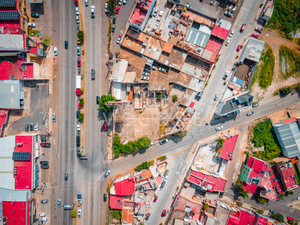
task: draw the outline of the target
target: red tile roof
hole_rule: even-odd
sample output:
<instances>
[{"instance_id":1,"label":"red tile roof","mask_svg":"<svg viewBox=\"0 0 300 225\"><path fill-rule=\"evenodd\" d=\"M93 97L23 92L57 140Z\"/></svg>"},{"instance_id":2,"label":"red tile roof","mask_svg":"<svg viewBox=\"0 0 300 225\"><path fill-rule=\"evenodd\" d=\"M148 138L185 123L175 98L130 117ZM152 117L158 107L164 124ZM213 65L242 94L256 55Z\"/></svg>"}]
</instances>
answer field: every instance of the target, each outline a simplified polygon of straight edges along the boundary
<instances>
[{"instance_id":1,"label":"red tile roof","mask_svg":"<svg viewBox=\"0 0 300 225\"><path fill-rule=\"evenodd\" d=\"M211 62L215 62L215 58L216 59L221 47L223 43L224 42L219 39L213 36L210 36L209 40L208 41L205 49L211 52L212 54L209 60Z\"/></svg>"},{"instance_id":2,"label":"red tile roof","mask_svg":"<svg viewBox=\"0 0 300 225\"><path fill-rule=\"evenodd\" d=\"M227 36L229 32L229 30L227 30L218 26L214 26L213 31L212 29L212 34L222 39L226 39Z\"/></svg>"},{"instance_id":3,"label":"red tile roof","mask_svg":"<svg viewBox=\"0 0 300 225\"><path fill-rule=\"evenodd\" d=\"M134 178L130 178L123 180L124 181L116 182L115 185L116 195L132 195L134 193L135 187L135 183L133 179Z\"/></svg>"},{"instance_id":4,"label":"red tile roof","mask_svg":"<svg viewBox=\"0 0 300 225\"><path fill-rule=\"evenodd\" d=\"M173 44L169 43L170 42L165 42L163 49L163 51L169 54L170 54L173 47Z\"/></svg>"},{"instance_id":5,"label":"red tile roof","mask_svg":"<svg viewBox=\"0 0 300 225\"><path fill-rule=\"evenodd\" d=\"M214 184L213 190L210 191L224 191L226 184L227 180L223 179L220 177L215 177L211 175L206 175L204 181L210 181L210 183Z\"/></svg>"},{"instance_id":6,"label":"red tile roof","mask_svg":"<svg viewBox=\"0 0 300 225\"><path fill-rule=\"evenodd\" d=\"M16 136L15 139L17 145L17 143L21 143L23 144L15 147L15 152L30 152L31 157L29 161L14 161L14 166L17 170L17 173L14 175L15 179L15 189L26 189L31 190L32 188L32 182L33 170L32 172L33 165L33 161L32 163L33 157L33 137L31 136Z\"/></svg>"},{"instance_id":7,"label":"red tile roof","mask_svg":"<svg viewBox=\"0 0 300 225\"><path fill-rule=\"evenodd\" d=\"M252 194L254 194L258 186L256 184L252 183L250 185L245 183L243 180L242 184L245 190L248 191Z\"/></svg>"},{"instance_id":8,"label":"red tile roof","mask_svg":"<svg viewBox=\"0 0 300 225\"><path fill-rule=\"evenodd\" d=\"M285 124L289 124L288 123L296 121L298 119L295 117L293 117L288 119L282 122Z\"/></svg>"},{"instance_id":9,"label":"red tile roof","mask_svg":"<svg viewBox=\"0 0 300 225\"><path fill-rule=\"evenodd\" d=\"M110 194L110 198L109 207L112 209L122 209L123 205L123 203L122 202L124 197L123 196L113 195Z\"/></svg>"},{"instance_id":10,"label":"red tile roof","mask_svg":"<svg viewBox=\"0 0 300 225\"><path fill-rule=\"evenodd\" d=\"M221 155L220 153L220 158L222 158L227 160L231 160L233 156L233 152L238 138L238 135L236 135L232 137L226 139L223 145ZM231 156L228 155L232 154L231 155Z\"/></svg>"},{"instance_id":11,"label":"red tile roof","mask_svg":"<svg viewBox=\"0 0 300 225\"><path fill-rule=\"evenodd\" d=\"M2 204L3 213L3 217L6 217L7 219L8 224L14 224L23 225L30 224L30 201L25 202L7 201L3 201ZM26 211L26 207L27 205L27 209Z\"/></svg>"},{"instance_id":12,"label":"red tile roof","mask_svg":"<svg viewBox=\"0 0 300 225\"><path fill-rule=\"evenodd\" d=\"M126 224L126 223L131 224L134 222L134 213L133 208L123 208L122 211L121 222Z\"/></svg>"},{"instance_id":13,"label":"red tile roof","mask_svg":"<svg viewBox=\"0 0 300 225\"><path fill-rule=\"evenodd\" d=\"M192 175L190 177L189 175L188 181L189 181L195 184L200 185L202 181L202 180Z\"/></svg>"}]
</instances>

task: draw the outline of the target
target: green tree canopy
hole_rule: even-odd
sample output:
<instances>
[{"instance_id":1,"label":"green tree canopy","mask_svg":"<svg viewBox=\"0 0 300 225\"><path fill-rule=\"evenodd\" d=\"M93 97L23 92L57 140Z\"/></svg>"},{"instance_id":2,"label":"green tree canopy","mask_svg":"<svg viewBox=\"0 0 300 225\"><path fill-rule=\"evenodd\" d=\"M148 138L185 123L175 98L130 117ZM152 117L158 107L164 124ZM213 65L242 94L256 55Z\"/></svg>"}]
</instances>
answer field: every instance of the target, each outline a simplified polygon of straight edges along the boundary
<instances>
[{"instance_id":1,"label":"green tree canopy","mask_svg":"<svg viewBox=\"0 0 300 225\"><path fill-rule=\"evenodd\" d=\"M99 101L99 105L100 109L101 109L107 112L107 111L111 111L112 109L112 108L105 105L108 102L113 101L117 101L117 99L110 94L105 94L107 95L102 95Z\"/></svg>"},{"instance_id":2,"label":"green tree canopy","mask_svg":"<svg viewBox=\"0 0 300 225\"><path fill-rule=\"evenodd\" d=\"M284 222L284 218L282 214L279 213L271 215L272 218L279 222L283 223Z\"/></svg>"},{"instance_id":3,"label":"green tree canopy","mask_svg":"<svg viewBox=\"0 0 300 225\"><path fill-rule=\"evenodd\" d=\"M84 33L81 29L79 32L78 30L77 37L81 40L85 39L84 38Z\"/></svg>"},{"instance_id":4,"label":"green tree canopy","mask_svg":"<svg viewBox=\"0 0 300 225\"><path fill-rule=\"evenodd\" d=\"M71 217L74 218L77 216L77 212L73 210L71 213Z\"/></svg>"}]
</instances>

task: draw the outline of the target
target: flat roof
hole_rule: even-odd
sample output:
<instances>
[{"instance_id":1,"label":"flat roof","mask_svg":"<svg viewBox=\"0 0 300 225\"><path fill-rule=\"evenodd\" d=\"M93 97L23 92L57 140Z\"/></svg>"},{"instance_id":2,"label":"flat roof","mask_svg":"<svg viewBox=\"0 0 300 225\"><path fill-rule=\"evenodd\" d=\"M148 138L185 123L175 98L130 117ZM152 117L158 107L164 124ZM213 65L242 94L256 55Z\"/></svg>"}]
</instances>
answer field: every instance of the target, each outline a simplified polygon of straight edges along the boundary
<instances>
[{"instance_id":1,"label":"flat roof","mask_svg":"<svg viewBox=\"0 0 300 225\"><path fill-rule=\"evenodd\" d=\"M255 38L250 37L246 45L243 49L242 53L239 59L239 62L243 62L246 59L256 62L259 62L259 60L263 51L263 50L265 43L264 41L259 40Z\"/></svg>"},{"instance_id":2,"label":"flat roof","mask_svg":"<svg viewBox=\"0 0 300 225\"><path fill-rule=\"evenodd\" d=\"M181 69L185 61L188 54L188 52L179 48L175 47L172 47L168 55L164 54L160 54L159 61L160 62L173 68L178 70L182 70ZM164 44L166 45L168 42Z\"/></svg>"},{"instance_id":3,"label":"flat roof","mask_svg":"<svg viewBox=\"0 0 300 225\"><path fill-rule=\"evenodd\" d=\"M24 82L20 80L0 80L0 108L5 109L19 109L21 108L20 104L20 100L23 96L24 90Z\"/></svg>"},{"instance_id":4,"label":"flat roof","mask_svg":"<svg viewBox=\"0 0 300 225\"><path fill-rule=\"evenodd\" d=\"M0 64L0 80L11 80L11 77L9 76L13 75L13 79L32 79L34 76L34 67L33 62L31 62L27 63L25 60L18 58L16 63L12 63L8 61L2 61Z\"/></svg>"},{"instance_id":5,"label":"flat roof","mask_svg":"<svg viewBox=\"0 0 300 225\"><path fill-rule=\"evenodd\" d=\"M210 37L207 43L206 48L202 57L205 59L206 59L211 62L214 62L222 46L223 42L223 41L218 38L214 37L215 36L210 36Z\"/></svg>"},{"instance_id":6,"label":"flat roof","mask_svg":"<svg viewBox=\"0 0 300 225\"><path fill-rule=\"evenodd\" d=\"M0 133L1 135L3 125L7 122L7 120L8 116L7 118L8 111L7 109L3 109L1 110L0 111Z\"/></svg>"},{"instance_id":7,"label":"flat roof","mask_svg":"<svg viewBox=\"0 0 300 225\"><path fill-rule=\"evenodd\" d=\"M8 222L7 224L12 223L20 225L23 225L30 224L31 217L30 216L30 211L31 213L30 206L30 201L24 202L4 201L2 202L3 212L3 217L6 217Z\"/></svg>"},{"instance_id":8,"label":"flat roof","mask_svg":"<svg viewBox=\"0 0 300 225\"><path fill-rule=\"evenodd\" d=\"M212 31L212 34L224 40L224 38L225 40L227 36L229 32L230 31L226 29L218 26L215 26Z\"/></svg>"},{"instance_id":9,"label":"flat roof","mask_svg":"<svg viewBox=\"0 0 300 225\"><path fill-rule=\"evenodd\" d=\"M10 136L6 137L0 138L1 153L0 162L0 187L3 188L14 190L15 188L15 178L13 173L14 169L14 162L12 158L15 146L15 136Z\"/></svg>"},{"instance_id":10,"label":"flat roof","mask_svg":"<svg viewBox=\"0 0 300 225\"><path fill-rule=\"evenodd\" d=\"M222 151L220 155L220 158L227 159L225 160L230 160L233 156L233 154L238 137L238 135L234 135L236 136L233 136L229 138L225 139L222 149Z\"/></svg>"},{"instance_id":11,"label":"flat roof","mask_svg":"<svg viewBox=\"0 0 300 225\"><path fill-rule=\"evenodd\" d=\"M1 43L0 47L0 51L25 51L25 35L23 34L0 34L0 43Z\"/></svg>"},{"instance_id":12,"label":"flat roof","mask_svg":"<svg viewBox=\"0 0 300 225\"><path fill-rule=\"evenodd\" d=\"M149 81L149 90L156 90L163 91L167 92L169 89L168 74L158 71L151 71L151 73Z\"/></svg>"},{"instance_id":13,"label":"flat roof","mask_svg":"<svg viewBox=\"0 0 300 225\"><path fill-rule=\"evenodd\" d=\"M139 25L143 23L144 19L145 19L150 5L152 1L153 0L148 0L146 3L146 5L141 4L137 2L133 11L130 18L129 17L129 22L135 24Z\"/></svg>"},{"instance_id":14,"label":"flat roof","mask_svg":"<svg viewBox=\"0 0 300 225\"><path fill-rule=\"evenodd\" d=\"M122 59L115 63L115 64L111 79L115 82L123 82L124 77L128 66L128 61L124 59Z\"/></svg>"},{"instance_id":15,"label":"flat roof","mask_svg":"<svg viewBox=\"0 0 300 225\"><path fill-rule=\"evenodd\" d=\"M211 34L208 34L195 28L191 27L188 31L187 35L185 40L191 43L202 47L205 48L209 39L210 35Z\"/></svg>"}]
</instances>

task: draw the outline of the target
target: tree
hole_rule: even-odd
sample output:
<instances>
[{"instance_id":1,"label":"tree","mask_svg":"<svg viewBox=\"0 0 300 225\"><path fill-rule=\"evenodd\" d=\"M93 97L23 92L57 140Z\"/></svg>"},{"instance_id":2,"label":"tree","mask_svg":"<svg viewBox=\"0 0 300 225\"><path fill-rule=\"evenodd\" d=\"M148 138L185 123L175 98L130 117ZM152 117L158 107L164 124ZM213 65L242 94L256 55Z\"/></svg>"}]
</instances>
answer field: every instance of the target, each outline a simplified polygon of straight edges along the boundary
<instances>
[{"instance_id":1,"label":"tree","mask_svg":"<svg viewBox=\"0 0 300 225\"><path fill-rule=\"evenodd\" d=\"M173 102L179 101L178 100L178 96L176 95L172 95L172 98Z\"/></svg>"},{"instance_id":2,"label":"tree","mask_svg":"<svg viewBox=\"0 0 300 225\"><path fill-rule=\"evenodd\" d=\"M82 97L80 100L80 104L83 108L84 104L84 99Z\"/></svg>"},{"instance_id":3,"label":"tree","mask_svg":"<svg viewBox=\"0 0 300 225\"><path fill-rule=\"evenodd\" d=\"M43 44L47 47L48 47L50 42L49 37L47 37L43 40Z\"/></svg>"},{"instance_id":4,"label":"tree","mask_svg":"<svg viewBox=\"0 0 300 225\"><path fill-rule=\"evenodd\" d=\"M107 112L107 111L111 111L112 109L112 108L105 105L108 102L113 101L117 101L117 99L110 94L106 94L108 95L102 95L99 101L99 105L100 109L101 109Z\"/></svg>"},{"instance_id":5,"label":"tree","mask_svg":"<svg viewBox=\"0 0 300 225\"><path fill-rule=\"evenodd\" d=\"M278 213L276 214L271 215L272 218L279 222L284 223L284 218L282 214Z\"/></svg>"},{"instance_id":6,"label":"tree","mask_svg":"<svg viewBox=\"0 0 300 225\"><path fill-rule=\"evenodd\" d=\"M238 190L238 192L244 199L249 197L248 194L249 194L249 190L246 191L243 187L242 188Z\"/></svg>"},{"instance_id":7,"label":"tree","mask_svg":"<svg viewBox=\"0 0 300 225\"><path fill-rule=\"evenodd\" d=\"M288 194L293 195L294 193L294 191L293 190L289 190L288 193Z\"/></svg>"},{"instance_id":8,"label":"tree","mask_svg":"<svg viewBox=\"0 0 300 225\"><path fill-rule=\"evenodd\" d=\"M159 92L156 96L157 100L161 100L162 98L162 94L160 93Z\"/></svg>"},{"instance_id":9,"label":"tree","mask_svg":"<svg viewBox=\"0 0 300 225\"><path fill-rule=\"evenodd\" d=\"M114 12L116 7L116 0L109 0L108 5L108 9L111 11L109 12Z\"/></svg>"},{"instance_id":10,"label":"tree","mask_svg":"<svg viewBox=\"0 0 300 225\"><path fill-rule=\"evenodd\" d=\"M279 193L281 194L278 194L279 199L282 200L284 199L284 193Z\"/></svg>"},{"instance_id":11,"label":"tree","mask_svg":"<svg viewBox=\"0 0 300 225\"><path fill-rule=\"evenodd\" d=\"M280 88L279 91L281 95L288 95L290 92L291 94L292 88L288 86L286 87Z\"/></svg>"},{"instance_id":12,"label":"tree","mask_svg":"<svg viewBox=\"0 0 300 225\"><path fill-rule=\"evenodd\" d=\"M184 131L180 131L175 134L177 136L180 138L182 138L186 136L187 132L186 130L182 130Z\"/></svg>"},{"instance_id":13,"label":"tree","mask_svg":"<svg viewBox=\"0 0 300 225\"><path fill-rule=\"evenodd\" d=\"M82 123L84 119L84 114L82 113L80 113L78 117L78 118Z\"/></svg>"},{"instance_id":14,"label":"tree","mask_svg":"<svg viewBox=\"0 0 300 225\"><path fill-rule=\"evenodd\" d=\"M209 207L210 206L206 203L204 203L203 206L203 210L206 211Z\"/></svg>"},{"instance_id":15,"label":"tree","mask_svg":"<svg viewBox=\"0 0 300 225\"><path fill-rule=\"evenodd\" d=\"M79 32L78 30L77 37L81 40L85 39L84 38L84 33L81 29Z\"/></svg>"},{"instance_id":16,"label":"tree","mask_svg":"<svg viewBox=\"0 0 300 225\"><path fill-rule=\"evenodd\" d=\"M77 216L77 212L76 211L72 211L71 213L71 217L74 218Z\"/></svg>"},{"instance_id":17,"label":"tree","mask_svg":"<svg viewBox=\"0 0 300 225\"><path fill-rule=\"evenodd\" d=\"M225 142L224 139L220 138L217 139L217 144L223 146L224 142Z\"/></svg>"},{"instance_id":18,"label":"tree","mask_svg":"<svg viewBox=\"0 0 300 225\"><path fill-rule=\"evenodd\" d=\"M167 168L164 173L164 177L165 176L169 173L169 170Z\"/></svg>"},{"instance_id":19,"label":"tree","mask_svg":"<svg viewBox=\"0 0 300 225\"><path fill-rule=\"evenodd\" d=\"M263 204L267 203L267 199L266 199L262 197L258 197L258 201Z\"/></svg>"},{"instance_id":20,"label":"tree","mask_svg":"<svg viewBox=\"0 0 300 225\"><path fill-rule=\"evenodd\" d=\"M236 204L238 205L236 206L242 207L243 206L243 202L238 201Z\"/></svg>"}]
</instances>

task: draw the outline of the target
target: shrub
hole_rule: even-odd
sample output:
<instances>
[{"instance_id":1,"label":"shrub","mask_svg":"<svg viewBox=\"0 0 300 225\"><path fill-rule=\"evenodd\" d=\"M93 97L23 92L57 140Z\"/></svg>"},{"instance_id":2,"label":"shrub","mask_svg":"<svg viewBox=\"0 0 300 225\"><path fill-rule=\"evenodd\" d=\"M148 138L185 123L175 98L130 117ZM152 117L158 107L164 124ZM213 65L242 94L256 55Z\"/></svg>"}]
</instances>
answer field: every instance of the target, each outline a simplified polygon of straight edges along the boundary
<instances>
[{"instance_id":1,"label":"shrub","mask_svg":"<svg viewBox=\"0 0 300 225\"><path fill-rule=\"evenodd\" d=\"M43 44L47 47L49 46L50 42L49 37L47 37L43 40Z\"/></svg>"},{"instance_id":2,"label":"shrub","mask_svg":"<svg viewBox=\"0 0 300 225\"><path fill-rule=\"evenodd\" d=\"M242 207L243 206L243 202L238 201L237 204L237 206Z\"/></svg>"},{"instance_id":3,"label":"shrub","mask_svg":"<svg viewBox=\"0 0 300 225\"><path fill-rule=\"evenodd\" d=\"M276 214L271 215L272 218L279 222L284 223L284 218L282 214L278 213Z\"/></svg>"},{"instance_id":4,"label":"shrub","mask_svg":"<svg viewBox=\"0 0 300 225\"><path fill-rule=\"evenodd\" d=\"M84 104L84 99L82 97L80 100L80 104L83 108Z\"/></svg>"},{"instance_id":5,"label":"shrub","mask_svg":"<svg viewBox=\"0 0 300 225\"><path fill-rule=\"evenodd\" d=\"M117 99L110 94L106 95L104 95L106 94L102 95L99 101L99 105L100 109L101 109L107 112L108 111L110 111L114 108L104 105L108 102L113 101L117 101Z\"/></svg>"},{"instance_id":6,"label":"shrub","mask_svg":"<svg viewBox=\"0 0 300 225\"><path fill-rule=\"evenodd\" d=\"M116 0L109 0L108 3L108 9L111 11L109 12L114 12L116 7Z\"/></svg>"},{"instance_id":7,"label":"shrub","mask_svg":"<svg viewBox=\"0 0 300 225\"><path fill-rule=\"evenodd\" d=\"M164 173L164 177L165 176L169 173L169 170L167 168Z\"/></svg>"},{"instance_id":8,"label":"shrub","mask_svg":"<svg viewBox=\"0 0 300 225\"><path fill-rule=\"evenodd\" d=\"M84 90L82 87L80 90L82 95L84 91Z\"/></svg>"},{"instance_id":9,"label":"shrub","mask_svg":"<svg viewBox=\"0 0 300 225\"><path fill-rule=\"evenodd\" d=\"M149 161L149 164L150 166L154 164L154 160L150 160L152 161Z\"/></svg>"},{"instance_id":10,"label":"shrub","mask_svg":"<svg viewBox=\"0 0 300 225\"><path fill-rule=\"evenodd\" d=\"M288 193L288 194L293 195L294 193L294 191L293 190L289 190Z\"/></svg>"},{"instance_id":11,"label":"shrub","mask_svg":"<svg viewBox=\"0 0 300 225\"><path fill-rule=\"evenodd\" d=\"M163 156L157 158L157 161L161 161L166 160L167 157L165 156L167 155L163 155Z\"/></svg>"},{"instance_id":12,"label":"shrub","mask_svg":"<svg viewBox=\"0 0 300 225\"><path fill-rule=\"evenodd\" d=\"M282 193L278 194L279 199L282 200L283 200L285 195L283 194L285 193Z\"/></svg>"},{"instance_id":13,"label":"shrub","mask_svg":"<svg viewBox=\"0 0 300 225\"><path fill-rule=\"evenodd\" d=\"M177 136L180 138L182 138L186 136L187 132L186 130L182 130L184 131L180 131L175 134Z\"/></svg>"},{"instance_id":14,"label":"shrub","mask_svg":"<svg viewBox=\"0 0 300 225\"><path fill-rule=\"evenodd\" d=\"M228 82L224 82L223 85L226 85L227 83Z\"/></svg>"},{"instance_id":15,"label":"shrub","mask_svg":"<svg viewBox=\"0 0 300 225\"><path fill-rule=\"evenodd\" d=\"M139 171L146 169L149 169L150 164L146 161L136 167L136 170Z\"/></svg>"},{"instance_id":16,"label":"shrub","mask_svg":"<svg viewBox=\"0 0 300 225\"><path fill-rule=\"evenodd\" d=\"M267 203L267 199L266 199L262 197L258 197L258 201L263 204Z\"/></svg>"},{"instance_id":17,"label":"shrub","mask_svg":"<svg viewBox=\"0 0 300 225\"><path fill-rule=\"evenodd\" d=\"M220 138L217 139L217 144L223 146L223 145L225 141L224 139Z\"/></svg>"},{"instance_id":18,"label":"shrub","mask_svg":"<svg viewBox=\"0 0 300 225\"><path fill-rule=\"evenodd\" d=\"M206 203L204 203L203 206L203 210L206 211L209 207L210 206Z\"/></svg>"},{"instance_id":19,"label":"shrub","mask_svg":"<svg viewBox=\"0 0 300 225\"><path fill-rule=\"evenodd\" d=\"M288 95L290 92L291 94L292 88L289 86L285 87L279 89L279 93L282 95Z\"/></svg>"},{"instance_id":20,"label":"shrub","mask_svg":"<svg viewBox=\"0 0 300 225\"><path fill-rule=\"evenodd\" d=\"M82 123L84 119L84 114L82 113L80 113L78 117L78 118Z\"/></svg>"},{"instance_id":21,"label":"shrub","mask_svg":"<svg viewBox=\"0 0 300 225\"><path fill-rule=\"evenodd\" d=\"M173 102L179 101L178 100L178 96L176 95L172 95L172 98Z\"/></svg>"},{"instance_id":22,"label":"shrub","mask_svg":"<svg viewBox=\"0 0 300 225\"><path fill-rule=\"evenodd\" d=\"M111 213L112 217L120 221L121 220L121 216L122 212L121 210L111 210Z\"/></svg>"},{"instance_id":23,"label":"shrub","mask_svg":"<svg viewBox=\"0 0 300 225\"><path fill-rule=\"evenodd\" d=\"M38 30L31 30L31 28L28 32L29 36L35 36L38 32Z\"/></svg>"},{"instance_id":24,"label":"shrub","mask_svg":"<svg viewBox=\"0 0 300 225\"><path fill-rule=\"evenodd\" d=\"M77 216L77 212L73 210L71 213L71 217L74 218Z\"/></svg>"},{"instance_id":25,"label":"shrub","mask_svg":"<svg viewBox=\"0 0 300 225\"><path fill-rule=\"evenodd\" d=\"M81 29L79 32L78 30L77 37L81 40L85 39L84 38L84 33Z\"/></svg>"},{"instance_id":26,"label":"shrub","mask_svg":"<svg viewBox=\"0 0 300 225\"><path fill-rule=\"evenodd\" d=\"M162 94L160 93L159 92L156 96L157 100L161 100L162 98Z\"/></svg>"}]
</instances>

